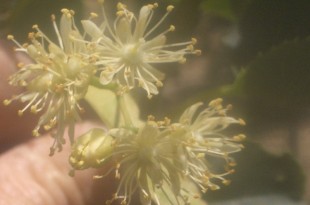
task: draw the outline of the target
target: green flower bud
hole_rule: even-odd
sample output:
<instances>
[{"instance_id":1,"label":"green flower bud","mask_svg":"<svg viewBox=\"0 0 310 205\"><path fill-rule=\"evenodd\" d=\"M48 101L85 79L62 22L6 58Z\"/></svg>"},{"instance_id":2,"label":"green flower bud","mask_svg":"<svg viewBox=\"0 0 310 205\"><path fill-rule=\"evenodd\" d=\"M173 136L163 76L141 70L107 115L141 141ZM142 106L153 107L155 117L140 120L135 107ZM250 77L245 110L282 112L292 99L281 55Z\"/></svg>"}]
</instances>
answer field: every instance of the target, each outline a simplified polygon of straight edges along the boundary
<instances>
[{"instance_id":1,"label":"green flower bud","mask_svg":"<svg viewBox=\"0 0 310 205\"><path fill-rule=\"evenodd\" d=\"M89 131L78 138L73 145L71 153L69 160L70 163L73 168L79 170L89 168L95 168L101 166L110 156L114 149L114 138L106 134L105 130L97 128L94 128Z\"/></svg>"}]
</instances>

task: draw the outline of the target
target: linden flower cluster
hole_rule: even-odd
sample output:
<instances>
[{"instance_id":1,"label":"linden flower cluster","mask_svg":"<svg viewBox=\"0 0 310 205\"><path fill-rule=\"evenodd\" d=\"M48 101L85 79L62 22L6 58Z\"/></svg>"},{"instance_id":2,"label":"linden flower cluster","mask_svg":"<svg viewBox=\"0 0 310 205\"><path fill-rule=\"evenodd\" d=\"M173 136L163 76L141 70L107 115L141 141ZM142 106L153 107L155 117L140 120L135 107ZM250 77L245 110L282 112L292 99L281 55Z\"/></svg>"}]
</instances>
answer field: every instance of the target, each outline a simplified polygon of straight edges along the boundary
<instances>
[{"instance_id":1,"label":"linden flower cluster","mask_svg":"<svg viewBox=\"0 0 310 205\"><path fill-rule=\"evenodd\" d=\"M17 45L16 50L27 54L32 61L27 64L19 64L19 69L9 80L10 85L23 87L25 91L4 101L5 106L14 101L20 101L26 104L17 114L21 115L28 110L33 113L42 113L32 134L38 137L43 130L51 130L55 141L51 148L51 156L56 150L60 151L65 141L64 137L67 127L72 149L69 161L73 168L71 174L78 170L111 166L100 178L114 173L118 183L118 187L111 199L105 203L110 204L120 200L122 205L134 203L134 193L139 193L139 199L142 204L149 205L153 202L157 204L190 204L190 197L197 198L200 193L194 193L187 183L196 184L203 192L220 188L218 182L229 184L225 176L233 172L234 161L229 155L242 149L240 142L245 136L241 134L233 137L220 133L232 124L245 125L244 121L226 115L231 106L223 107L221 98L211 101L208 107L199 112L203 103L198 103L191 106L181 115L179 122L173 123L167 118L162 121L157 121L151 116L141 125L141 119L131 119L132 115L127 107L125 95L134 88L139 87L143 88L149 98L159 93L158 87L163 86L164 74L153 66L160 63L185 62L185 56L189 54L200 54L199 50L194 49L195 39L185 42L166 44L166 34L175 30L174 25L160 32L160 26L174 7L168 5L166 14L157 21L152 20L154 11L159 5L155 3L143 6L137 16L128 10L125 4L118 3L115 21L111 24L102 5L103 20L99 27L91 20L99 15L91 12L90 19L80 21L84 30L78 30L74 20L74 11L63 8L59 26L52 14L52 23L58 42L54 42L41 31L37 25L32 26L35 32L29 33L29 43L22 45L17 42L11 34L7 37ZM80 120L83 109L80 105L80 101L86 98L90 100L86 95L93 86L98 92L108 90L114 92L116 109L115 118L115 125L104 129L94 128L75 139L74 127L76 122ZM207 161L207 156L213 156L224 162L224 169L220 173ZM107 108L93 108L100 116L101 110ZM102 118L103 124L111 125L106 118ZM102 104L106 99L102 97Z\"/></svg>"},{"instance_id":2,"label":"linden flower cluster","mask_svg":"<svg viewBox=\"0 0 310 205\"><path fill-rule=\"evenodd\" d=\"M77 170L93 167L99 167L109 163L115 164L102 177L108 175L114 170L115 172L115 178L119 180L119 184L117 190L110 201L106 202L109 204L118 199L122 200L121 204L130 204L134 193L138 192L140 195L140 202L143 204L150 204L153 200L157 204L161 204L159 200L158 193L162 191L173 205L173 199L179 204L189 204L189 196L190 190L186 190L183 184L185 180L190 180L197 184L204 193L209 189L214 190L219 188L215 181L221 181L225 185L229 184L229 180L225 180L224 176L233 172L232 167L236 164L228 155L240 151L243 147L239 142L243 140L245 136L241 134L233 137L227 137L220 132L231 124L245 125L243 120L226 116L226 112L230 107L223 108L221 104L222 100L218 99L210 102L209 107L198 113L198 109L203 103L195 104L185 110L178 123L171 124L169 119L156 122L151 115L148 121L141 127L135 130L123 128L117 128L107 131L96 129L90 131L79 138L73 146L70 158L70 162L73 168ZM214 173L211 167L204 156L209 155L224 159L226 166L226 170L222 173ZM199 193L192 193L195 197L199 197ZM169 196L170 191L174 196Z\"/></svg>"},{"instance_id":3,"label":"linden flower cluster","mask_svg":"<svg viewBox=\"0 0 310 205\"><path fill-rule=\"evenodd\" d=\"M61 10L63 14L60 21L60 29L56 24L54 15L52 15L53 26L58 39L58 45L51 41L36 25L32 26L36 31L28 35L31 44L20 45L11 34L7 37L19 47L15 50L27 53L34 62L26 65L20 64L20 70L10 78L10 85L26 87L26 92L4 101L5 106L16 100L27 102L26 106L17 112L21 116L28 108L32 113L44 112L33 132L33 136L39 136L39 131L42 127L46 130L57 127L55 134L55 142L51 149L51 155L57 147L60 151L65 141L63 137L66 125L69 125L69 137L73 143L74 123L80 119L79 114L83 110L79 105L79 101L84 98L91 80L97 78L96 74L100 73L100 81L102 85L117 83L119 93L134 88L136 80L146 90L149 97L153 94L159 94L156 86L162 86L164 74L152 67L150 63L160 63L185 61L184 54L199 54L198 50L193 49L194 40L176 44L165 44L165 33L172 31L172 27L166 31L148 40L147 38L161 23L174 6L168 6L166 15L151 28L147 30L152 16L153 10L158 4L142 6L139 17L135 17L133 13L127 10L125 5L118 3L117 17L114 23L114 31L110 26L103 8L104 21L99 28L90 20L81 20L84 30L83 36L75 25L73 17L74 11L66 9ZM167 48L184 47L183 49L167 50ZM92 40L86 40L85 33L90 36ZM98 15L91 12L91 19ZM133 28L135 33L130 33Z\"/></svg>"},{"instance_id":4,"label":"linden flower cluster","mask_svg":"<svg viewBox=\"0 0 310 205\"><path fill-rule=\"evenodd\" d=\"M117 3L117 17L112 26L106 20L102 25L98 27L90 20L83 20L82 24L87 34L91 37L91 41L95 43L95 53L97 60L95 64L99 66L100 74L100 80L102 84L107 84L114 81L122 85L124 90L128 90L134 88L137 82L139 86L146 90L149 98L153 95L159 94L157 88L163 85L162 81L164 77L163 73L153 67L152 64L178 62L186 62L184 55L189 54L200 54L200 50L194 50L195 39L186 42L170 44L166 44L166 34L175 30L175 27L172 25L166 30L158 34L153 34L173 9L171 5L167 7L167 12L153 27L149 27L152 22L153 10L158 7L158 4L150 4L142 7L138 17L129 11L123 3ZM104 9L103 10L103 17L107 19Z\"/></svg>"},{"instance_id":5,"label":"linden flower cluster","mask_svg":"<svg viewBox=\"0 0 310 205\"><path fill-rule=\"evenodd\" d=\"M80 40L82 37L75 25L72 17L75 12L63 8L60 24L60 30L56 25L54 16L52 14L52 22L59 41L58 45L54 43L41 31L37 25L32 26L36 31L28 35L31 44L20 45L11 35L7 38L14 41L18 45L17 51L26 52L33 62L26 65L20 63L18 72L10 77L9 82L11 85L25 87L26 91L16 96L9 100L5 100L3 104L7 105L14 100L19 100L22 102L27 102L25 107L17 112L20 116L28 109L33 113L44 112L39 119L37 126L33 129L33 135L38 137L40 128L48 130L56 126L56 130L53 136L56 140L50 150L52 155L57 147L60 151L65 142L64 135L66 125L69 125L69 135L71 142L73 142L74 132L74 123L80 119L79 113L83 110L77 102L84 97L87 91L91 76L95 71L95 66L89 63L87 58L84 54L87 46L79 41L74 41L69 38L73 37Z\"/></svg>"}]
</instances>

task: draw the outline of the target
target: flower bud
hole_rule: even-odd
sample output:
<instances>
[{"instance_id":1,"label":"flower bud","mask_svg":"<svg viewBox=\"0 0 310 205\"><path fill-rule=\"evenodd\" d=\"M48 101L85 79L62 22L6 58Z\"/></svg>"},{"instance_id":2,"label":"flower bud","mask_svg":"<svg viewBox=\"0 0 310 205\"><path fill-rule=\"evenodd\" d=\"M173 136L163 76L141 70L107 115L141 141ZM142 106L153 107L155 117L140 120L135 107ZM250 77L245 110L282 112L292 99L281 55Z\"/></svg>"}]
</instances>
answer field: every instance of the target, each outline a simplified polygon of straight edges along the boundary
<instances>
[{"instance_id":1,"label":"flower bud","mask_svg":"<svg viewBox=\"0 0 310 205\"><path fill-rule=\"evenodd\" d=\"M72 151L70 156L69 161L72 167L79 170L88 168L93 167L98 167L104 163L108 157L112 152L114 148L113 145L114 140L111 136L107 135L105 131L101 129L94 128L81 136L76 140L72 147Z\"/></svg>"}]
</instances>

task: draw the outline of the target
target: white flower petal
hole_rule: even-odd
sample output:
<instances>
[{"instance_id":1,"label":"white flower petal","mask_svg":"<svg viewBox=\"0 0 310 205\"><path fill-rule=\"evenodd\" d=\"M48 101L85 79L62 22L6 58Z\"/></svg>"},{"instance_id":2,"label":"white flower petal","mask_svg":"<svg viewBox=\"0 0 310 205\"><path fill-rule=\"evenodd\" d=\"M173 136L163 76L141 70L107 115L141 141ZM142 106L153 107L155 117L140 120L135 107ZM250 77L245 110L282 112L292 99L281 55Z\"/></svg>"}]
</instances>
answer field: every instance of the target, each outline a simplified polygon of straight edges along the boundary
<instances>
[{"instance_id":1,"label":"white flower petal","mask_svg":"<svg viewBox=\"0 0 310 205\"><path fill-rule=\"evenodd\" d=\"M123 44L130 43L131 37L132 39L131 28L131 24L127 18L122 18L117 22L116 29L116 35L120 40Z\"/></svg>"},{"instance_id":2,"label":"white flower petal","mask_svg":"<svg viewBox=\"0 0 310 205\"><path fill-rule=\"evenodd\" d=\"M96 40L95 41L100 38L103 34L103 31L98 28L96 24L89 20L82 20L81 23L86 33L92 37L92 40Z\"/></svg>"}]
</instances>

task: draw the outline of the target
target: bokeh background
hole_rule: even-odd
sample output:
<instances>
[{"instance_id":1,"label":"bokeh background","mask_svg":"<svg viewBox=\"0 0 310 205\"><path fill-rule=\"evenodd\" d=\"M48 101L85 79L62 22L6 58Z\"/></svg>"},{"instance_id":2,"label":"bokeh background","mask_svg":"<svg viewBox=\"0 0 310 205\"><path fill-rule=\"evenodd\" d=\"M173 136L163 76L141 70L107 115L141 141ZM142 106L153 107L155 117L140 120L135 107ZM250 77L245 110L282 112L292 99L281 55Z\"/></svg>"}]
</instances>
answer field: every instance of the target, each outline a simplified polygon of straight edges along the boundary
<instances>
[{"instance_id":1,"label":"bokeh background","mask_svg":"<svg viewBox=\"0 0 310 205\"><path fill-rule=\"evenodd\" d=\"M310 42L310 0L157 0L160 6L156 10L154 18L158 18L165 13L166 5L175 4L175 9L164 23L163 27L174 24L177 30L167 36L170 42L184 41L194 37L198 39L197 48L202 49L202 56L189 57L186 64L178 65L159 65L167 75L165 85L158 96L154 96L151 100L146 99L144 94L138 91L134 93L142 110L141 118L151 113L159 118L167 116L177 118L183 109L194 102L201 101L206 102L214 98L221 97L225 102L233 105L232 115L242 117L248 124L242 130L248 137L244 144L246 148L235 156L237 162L236 173L229 177L232 181L231 185L216 191L211 191L203 196L210 205L282 204L301 205L310 204ZM0 0L0 49L8 49L7 34L13 34L19 42L24 42L33 24L38 24L42 30L50 36L54 35L50 22L50 14L60 14L59 9L66 7L76 11L76 24L81 17L87 17L90 11L100 12L95 0ZM132 10L137 12L142 5L155 1L143 0L122 0ZM106 9L113 17L115 12L115 0L106 0ZM0 112L0 129L8 129L8 125L4 122L4 112ZM2 75L0 85L4 84L5 79Z\"/></svg>"}]
</instances>

